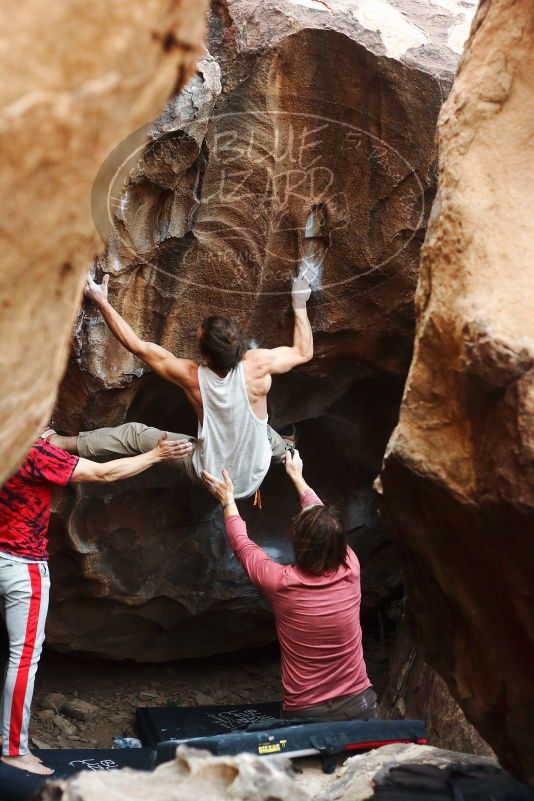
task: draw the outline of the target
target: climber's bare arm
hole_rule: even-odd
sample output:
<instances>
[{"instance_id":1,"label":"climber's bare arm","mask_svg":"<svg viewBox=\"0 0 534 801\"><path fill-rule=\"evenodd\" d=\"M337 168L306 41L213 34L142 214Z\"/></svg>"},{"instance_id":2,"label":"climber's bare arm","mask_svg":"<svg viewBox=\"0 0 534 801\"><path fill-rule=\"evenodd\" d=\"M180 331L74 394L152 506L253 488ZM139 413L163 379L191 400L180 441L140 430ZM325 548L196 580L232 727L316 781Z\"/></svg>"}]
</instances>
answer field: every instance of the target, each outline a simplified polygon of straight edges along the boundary
<instances>
[{"instance_id":1,"label":"climber's bare arm","mask_svg":"<svg viewBox=\"0 0 534 801\"><path fill-rule=\"evenodd\" d=\"M286 373L295 367L310 361L313 357L313 335L307 312L306 304L311 292L308 282L299 277L293 282L292 301L294 313L294 326L293 345L274 348L269 350L257 349L255 358L261 363L262 370L269 374L279 374Z\"/></svg>"},{"instance_id":2,"label":"climber's bare arm","mask_svg":"<svg viewBox=\"0 0 534 801\"><path fill-rule=\"evenodd\" d=\"M92 278L88 277L85 290L85 297L92 301L99 309L110 331L123 346L146 364L155 372L166 380L188 390L195 382L198 366L192 360L179 358L164 348L156 344L142 340L125 320L111 305L108 300L108 288L109 276L105 275L101 285L96 284Z\"/></svg>"}]
</instances>

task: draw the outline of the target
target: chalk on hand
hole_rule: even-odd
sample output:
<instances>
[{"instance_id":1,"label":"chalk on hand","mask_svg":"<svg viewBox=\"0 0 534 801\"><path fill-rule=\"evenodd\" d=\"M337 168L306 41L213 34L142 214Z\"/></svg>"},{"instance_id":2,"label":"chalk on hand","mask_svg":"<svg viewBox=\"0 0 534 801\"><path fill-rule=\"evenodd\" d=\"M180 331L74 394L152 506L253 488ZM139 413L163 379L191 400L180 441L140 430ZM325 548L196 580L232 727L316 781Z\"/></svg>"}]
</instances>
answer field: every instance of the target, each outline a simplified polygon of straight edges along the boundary
<instances>
[{"instance_id":1,"label":"chalk on hand","mask_svg":"<svg viewBox=\"0 0 534 801\"><path fill-rule=\"evenodd\" d=\"M320 263L315 259L313 255L307 255L302 258L299 267L299 271L297 276L297 280L300 279L304 282L306 282L311 290L315 290L319 288L320 272Z\"/></svg>"}]
</instances>

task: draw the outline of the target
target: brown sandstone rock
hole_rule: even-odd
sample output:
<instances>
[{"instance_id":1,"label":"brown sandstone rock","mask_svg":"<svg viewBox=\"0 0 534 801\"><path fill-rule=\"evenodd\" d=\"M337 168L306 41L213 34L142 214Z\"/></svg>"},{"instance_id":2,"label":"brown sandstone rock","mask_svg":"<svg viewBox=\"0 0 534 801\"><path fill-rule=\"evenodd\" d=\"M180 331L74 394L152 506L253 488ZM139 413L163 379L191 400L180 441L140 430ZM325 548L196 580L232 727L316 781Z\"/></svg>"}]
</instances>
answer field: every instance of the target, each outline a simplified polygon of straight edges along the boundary
<instances>
[{"instance_id":1,"label":"brown sandstone rock","mask_svg":"<svg viewBox=\"0 0 534 801\"><path fill-rule=\"evenodd\" d=\"M270 400L273 424L304 420L300 437L309 477L320 492L337 500L346 513L351 540L362 557L365 605L383 608L388 622L390 603L399 593L399 575L384 528L377 518L370 485L393 427L411 351L413 294L428 205L434 190L434 128L443 97L449 89L456 60L458 28L469 23L469 6L427 9L425 2L365 3L365 10L347 2L238 2L216 2L208 34L211 56L201 63L198 76L152 125L149 144L125 191L112 190L110 245L97 264L97 273L111 272L111 299L138 333L183 356L198 357L194 333L203 316L218 312L237 318L259 345L274 346L291 341L292 327L288 293L292 274L303 255L312 262L318 288L310 304L317 356L309 366L275 382ZM115 487L81 489L65 495L52 527L54 594L47 639L57 648L82 650L105 656L158 660L212 653L265 642L274 637L269 615L227 549L220 518L203 489L190 489L170 470L161 469ZM132 420L195 434L195 422L182 393L153 376L109 336L98 313L87 307L76 334L75 355L61 391L56 420L64 433ZM265 485L262 515L244 506L253 536L277 558L289 561L292 554L284 533L296 505L282 470L272 470ZM100 177L112 174L113 158Z\"/></svg>"},{"instance_id":2,"label":"brown sandstone rock","mask_svg":"<svg viewBox=\"0 0 534 801\"><path fill-rule=\"evenodd\" d=\"M534 782L534 685L532 681L534 634L532 599L534 512L534 318L532 311L534 222L531 209L534 180L534 149L532 107L534 71L534 9L530 1L488 0L482 2L452 93L442 111L438 131L440 151L439 190L422 256L421 274L417 295L418 317L416 344L398 426L389 445L382 477L385 505L397 529L409 592L410 611L425 660L442 675L467 716L509 769Z\"/></svg>"},{"instance_id":3,"label":"brown sandstone rock","mask_svg":"<svg viewBox=\"0 0 534 801\"><path fill-rule=\"evenodd\" d=\"M195 324L216 310L237 317L259 344L286 343L292 331L287 299L291 276L303 254L315 254L318 290L311 308L317 342L317 358L297 381L329 378L315 407L292 409L288 398L283 410L287 416L305 418L325 407L355 379L372 371L405 373L411 348L413 295L417 274L418 255L434 185L435 151L433 140L437 114L451 83L457 56L445 43L455 29L470 19L466 8L429 14L411 3L366 3L366 13L344 0L329 3L327 7L293 1L283 4L240 1L215 3L208 39L214 61L203 62L199 77L170 105L151 130L151 144L125 194L113 185L111 242L97 269L112 273L111 297L137 331L182 355L196 356ZM105 389L122 388L144 368L108 337L98 316L89 312L78 334L81 369ZM78 420L97 421L93 397L78 409ZM379 17L388 8L392 19Z\"/></svg>"},{"instance_id":4,"label":"brown sandstone rock","mask_svg":"<svg viewBox=\"0 0 534 801\"><path fill-rule=\"evenodd\" d=\"M54 725L59 731L63 735L67 737L71 737L76 734L77 730L78 730L76 725L60 715L55 715L52 720Z\"/></svg>"},{"instance_id":5,"label":"brown sandstone rock","mask_svg":"<svg viewBox=\"0 0 534 801\"><path fill-rule=\"evenodd\" d=\"M0 421L0 482L4 480L17 466L41 426L47 422L65 366L83 274L99 246L90 211L90 192L97 170L112 146L155 115L174 88L182 86L193 70L202 47L205 0L147 0L143 3L66 0L53 5L45 0L4 0L1 7L0 72L2 76L0 123L1 193L4 200L1 225L2 263L0 274L0 339L2 343Z\"/></svg>"},{"instance_id":6,"label":"brown sandstone rock","mask_svg":"<svg viewBox=\"0 0 534 801\"><path fill-rule=\"evenodd\" d=\"M51 710L60 711L62 707L66 700L66 696L61 693L57 693L53 692L51 693L47 693L41 700L41 708L44 710Z\"/></svg>"},{"instance_id":7,"label":"brown sandstone rock","mask_svg":"<svg viewBox=\"0 0 534 801\"><path fill-rule=\"evenodd\" d=\"M62 707L62 712L69 717L79 721L85 722L92 721L98 711L98 707L90 703L78 698L76 698L67 701Z\"/></svg>"},{"instance_id":8,"label":"brown sandstone rock","mask_svg":"<svg viewBox=\"0 0 534 801\"><path fill-rule=\"evenodd\" d=\"M443 680L423 659L408 630L407 624L403 621L397 630L391 655L389 684L380 704L380 715L386 719L422 719L425 724L427 741L429 745L448 750L491 757L495 756L492 750L468 721Z\"/></svg>"}]
</instances>

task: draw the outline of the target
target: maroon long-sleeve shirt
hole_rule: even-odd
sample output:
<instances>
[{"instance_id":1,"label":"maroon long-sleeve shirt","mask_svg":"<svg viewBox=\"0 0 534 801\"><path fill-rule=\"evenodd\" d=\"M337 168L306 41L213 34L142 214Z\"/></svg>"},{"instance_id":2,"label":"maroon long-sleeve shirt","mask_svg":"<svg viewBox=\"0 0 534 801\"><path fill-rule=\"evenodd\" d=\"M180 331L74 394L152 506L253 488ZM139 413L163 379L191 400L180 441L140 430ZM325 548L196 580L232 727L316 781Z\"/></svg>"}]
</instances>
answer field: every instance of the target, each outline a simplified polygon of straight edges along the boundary
<instances>
[{"instance_id":1,"label":"maroon long-sleeve shirt","mask_svg":"<svg viewBox=\"0 0 534 801\"><path fill-rule=\"evenodd\" d=\"M348 547L346 564L321 576L315 576L304 573L296 566L283 566L270 559L260 547L249 539L245 523L239 515L226 518L226 531L234 552L252 581L268 599L273 610L281 649L283 696L283 707L288 710L301 709L336 698L357 694L371 686L363 656L361 628L359 618L361 595L359 562L354 552ZM302 508L323 503L311 489L301 496Z\"/></svg>"}]
</instances>

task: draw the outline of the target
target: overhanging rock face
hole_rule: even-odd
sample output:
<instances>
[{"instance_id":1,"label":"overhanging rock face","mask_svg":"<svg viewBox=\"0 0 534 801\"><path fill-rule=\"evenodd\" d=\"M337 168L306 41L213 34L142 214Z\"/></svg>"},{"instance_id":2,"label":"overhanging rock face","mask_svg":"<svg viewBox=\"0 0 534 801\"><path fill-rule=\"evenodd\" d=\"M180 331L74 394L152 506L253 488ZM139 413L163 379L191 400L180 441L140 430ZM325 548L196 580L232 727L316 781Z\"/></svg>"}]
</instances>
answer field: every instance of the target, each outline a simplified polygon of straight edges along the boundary
<instances>
[{"instance_id":1,"label":"overhanging rock face","mask_svg":"<svg viewBox=\"0 0 534 801\"><path fill-rule=\"evenodd\" d=\"M139 334L183 356L196 357L195 332L202 317L216 312L237 318L257 344L269 347L289 342L293 333L288 290L299 259L306 258L314 272L316 291L309 307L317 346L314 362L275 383L270 401L273 424L303 420L301 444L316 489L339 500L364 562L364 603L388 604L399 590L399 577L369 489L396 418L413 339L412 305L420 246L434 189L435 158L434 133L438 112L451 84L457 57L459 31L467 30L469 7L427 9L425 3L328 3L214 3L209 36L210 51L187 90L173 100L151 128L151 142L122 193L120 180L110 185L108 209L98 206L97 220L110 234L109 248L97 264L97 273L110 272L111 299ZM265 642L274 636L267 613L226 548L219 517L202 489L182 484L175 473L163 470L103 491L88 489L64 496L52 527L56 587L47 640L57 648L82 650L105 656L155 660L210 653ZM98 314L87 308L77 330L74 357L62 389L57 416L58 428L66 433L132 420L195 434L195 425L182 393L152 376L109 336ZM255 538L281 559L292 558L284 532L294 509L283 471L272 470L264 489L264 512L247 511ZM137 146L135 137L114 155L121 170ZM103 167L101 179L114 175L113 160Z\"/></svg>"},{"instance_id":2,"label":"overhanging rock face","mask_svg":"<svg viewBox=\"0 0 534 801\"><path fill-rule=\"evenodd\" d=\"M534 10L530 2L483 1L452 92L442 112L438 129L440 152L439 190L422 256L421 275L417 294L418 322L415 349L398 426L390 442L382 478L385 504L397 530L406 572L411 614L425 658L441 673L468 716L507 767L534 782L534 686L532 680L534 637L532 602L534 508L534 317L532 311L534 222L532 214L534 147L532 120Z\"/></svg>"},{"instance_id":3,"label":"overhanging rock face","mask_svg":"<svg viewBox=\"0 0 534 801\"><path fill-rule=\"evenodd\" d=\"M4 200L0 233L2 264L0 268L0 337L2 352L0 363L0 484L17 468L33 439L48 420L65 367L85 270L101 245L94 229L89 201L92 185L100 164L117 142L159 112L175 88L184 84L194 70L203 45L206 0L148 0L144 3L66 0L53 5L41 0L6 0L1 4L0 65L0 154L1 160L0 191Z\"/></svg>"}]
</instances>

